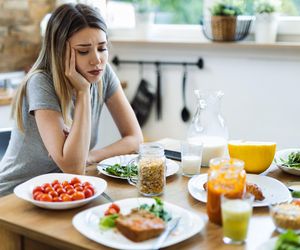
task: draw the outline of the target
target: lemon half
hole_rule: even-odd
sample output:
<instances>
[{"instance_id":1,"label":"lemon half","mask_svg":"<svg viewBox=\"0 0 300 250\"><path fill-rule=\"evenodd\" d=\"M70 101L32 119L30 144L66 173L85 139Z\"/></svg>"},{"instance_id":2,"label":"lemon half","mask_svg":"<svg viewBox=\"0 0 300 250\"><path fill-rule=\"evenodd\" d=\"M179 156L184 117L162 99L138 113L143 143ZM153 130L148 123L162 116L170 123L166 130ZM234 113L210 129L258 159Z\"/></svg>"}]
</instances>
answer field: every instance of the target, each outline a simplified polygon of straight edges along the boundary
<instances>
[{"instance_id":1,"label":"lemon half","mask_svg":"<svg viewBox=\"0 0 300 250\"><path fill-rule=\"evenodd\" d=\"M228 148L230 157L240 159L245 162L245 167L246 172L251 173L257 173L255 174L261 173L267 169L271 164L273 160L275 154L276 148L276 142L270 142L248 141L244 141L238 140L240 141L228 141Z\"/></svg>"}]
</instances>

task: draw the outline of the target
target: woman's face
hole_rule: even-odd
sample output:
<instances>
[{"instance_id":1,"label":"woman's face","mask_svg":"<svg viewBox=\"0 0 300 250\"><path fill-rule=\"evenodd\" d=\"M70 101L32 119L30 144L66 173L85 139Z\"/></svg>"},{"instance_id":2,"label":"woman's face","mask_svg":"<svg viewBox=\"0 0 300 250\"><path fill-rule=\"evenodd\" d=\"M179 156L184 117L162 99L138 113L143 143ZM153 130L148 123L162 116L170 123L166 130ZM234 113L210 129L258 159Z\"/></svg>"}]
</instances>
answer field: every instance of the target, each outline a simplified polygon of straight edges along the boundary
<instances>
[{"instance_id":1,"label":"woman's face","mask_svg":"<svg viewBox=\"0 0 300 250\"><path fill-rule=\"evenodd\" d=\"M100 29L94 28L85 28L72 35L69 40L71 48L75 49L76 65L76 70L85 78L91 83L95 83L100 79L103 74L108 58L107 42L106 33Z\"/></svg>"}]
</instances>

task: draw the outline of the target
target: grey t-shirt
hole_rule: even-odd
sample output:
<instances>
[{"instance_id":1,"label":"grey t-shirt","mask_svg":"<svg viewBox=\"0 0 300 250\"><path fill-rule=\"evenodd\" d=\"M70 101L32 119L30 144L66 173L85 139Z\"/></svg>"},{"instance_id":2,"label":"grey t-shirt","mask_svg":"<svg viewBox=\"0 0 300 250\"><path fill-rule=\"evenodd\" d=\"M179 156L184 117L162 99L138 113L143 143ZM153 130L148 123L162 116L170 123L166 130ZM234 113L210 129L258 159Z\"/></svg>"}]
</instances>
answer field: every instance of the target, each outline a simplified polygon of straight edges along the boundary
<instances>
[{"instance_id":1,"label":"grey t-shirt","mask_svg":"<svg viewBox=\"0 0 300 250\"><path fill-rule=\"evenodd\" d=\"M26 95L23 100L23 115L24 133L20 132L16 125L13 128L10 141L7 150L0 163L0 196L8 194L12 192L15 186L32 178L39 175L49 173L62 172L52 159L48 157L48 153L44 145L39 133L33 111L41 109L47 109L62 112L55 92L51 76L44 73L36 73L28 80L26 88ZM90 149L96 145L101 111L104 103L117 89L120 84L119 80L109 65L107 65L102 79L102 96L99 95L98 84L91 84L91 115L92 119L91 128L91 138Z\"/></svg>"}]
</instances>

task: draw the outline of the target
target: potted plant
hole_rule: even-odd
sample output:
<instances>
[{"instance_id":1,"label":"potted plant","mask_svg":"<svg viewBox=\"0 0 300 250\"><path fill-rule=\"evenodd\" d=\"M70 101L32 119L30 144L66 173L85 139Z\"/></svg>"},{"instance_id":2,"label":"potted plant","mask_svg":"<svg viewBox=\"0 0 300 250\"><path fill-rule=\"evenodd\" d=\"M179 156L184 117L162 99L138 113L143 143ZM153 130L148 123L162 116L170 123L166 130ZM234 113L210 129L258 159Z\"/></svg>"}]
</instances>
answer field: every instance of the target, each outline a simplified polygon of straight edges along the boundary
<instances>
[{"instance_id":1,"label":"potted plant","mask_svg":"<svg viewBox=\"0 0 300 250\"><path fill-rule=\"evenodd\" d=\"M255 14L256 12L255 25L255 41L258 43L274 43L276 40L277 31L278 23L278 0L277 2L277 6L275 1L267 0L260 0L256 2Z\"/></svg>"},{"instance_id":2,"label":"potted plant","mask_svg":"<svg viewBox=\"0 0 300 250\"><path fill-rule=\"evenodd\" d=\"M211 21L212 35L214 40L219 41L234 41L235 39L236 26L237 16L241 14L242 14L241 8L239 8L239 6L228 3L224 1L220 1L222 2L217 2L210 8L211 16Z\"/></svg>"},{"instance_id":3,"label":"potted plant","mask_svg":"<svg viewBox=\"0 0 300 250\"><path fill-rule=\"evenodd\" d=\"M153 5L151 1L149 0L138 0L134 2L135 12L135 25L137 30L140 35L145 36L149 35L150 30L150 26L154 23L154 18Z\"/></svg>"}]
</instances>

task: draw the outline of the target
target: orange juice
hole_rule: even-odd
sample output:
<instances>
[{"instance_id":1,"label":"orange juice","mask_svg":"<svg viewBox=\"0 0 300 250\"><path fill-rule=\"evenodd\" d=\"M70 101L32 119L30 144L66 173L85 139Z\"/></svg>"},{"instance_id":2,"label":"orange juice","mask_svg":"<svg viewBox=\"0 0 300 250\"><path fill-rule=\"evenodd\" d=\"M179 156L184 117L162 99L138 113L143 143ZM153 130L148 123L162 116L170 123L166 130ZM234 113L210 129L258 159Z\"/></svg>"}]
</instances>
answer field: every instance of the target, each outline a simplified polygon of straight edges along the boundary
<instances>
[{"instance_id":1,"label":"orange juice","mask_svg":"<svg viewBox=\"0 0 300 250\"><path fill-rule=\"evenodd\" d=\"M246 179L246 175L244 169L244 162L240 160L234 159L219 158L215 158L210 161L210 164L208 173L207 204L207 213L210 221L217 224L222 225L221 210L221 195L223 194L229 197L242 197L245 189Z\"/></svg>"}]
</instances>

